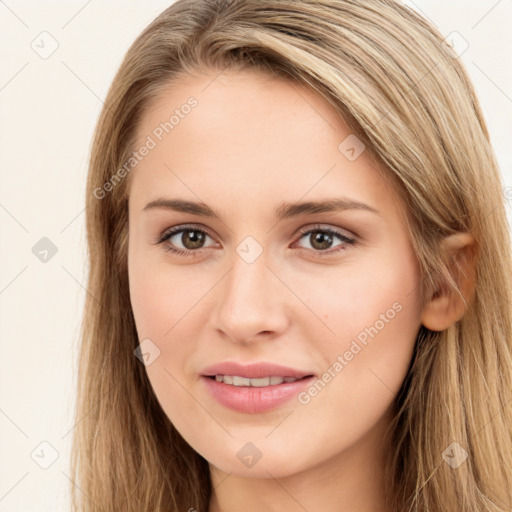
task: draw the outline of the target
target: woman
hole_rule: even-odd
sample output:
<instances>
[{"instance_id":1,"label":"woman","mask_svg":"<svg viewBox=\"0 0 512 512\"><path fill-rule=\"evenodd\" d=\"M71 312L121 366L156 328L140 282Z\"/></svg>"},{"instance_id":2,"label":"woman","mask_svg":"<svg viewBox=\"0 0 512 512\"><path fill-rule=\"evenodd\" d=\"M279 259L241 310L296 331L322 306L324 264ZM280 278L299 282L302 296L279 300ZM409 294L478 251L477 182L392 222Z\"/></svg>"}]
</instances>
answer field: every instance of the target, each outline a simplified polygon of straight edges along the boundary
<instances>
[{"instance_id":1,"label":"woman","mask_svg":"<svg viewBox=\"0 0 512 512\"><path fill-rule=\"evenodd\" d=\"M235 510L502 511L512 508L511 254L500 177L478 101L463 66L437 30L413 11L392 0L210 1L179 0L154 20L131 46L109 91L94 139L87 189L87 228L90 270L81 355L78 424L74 442L75 510L231 511Z\"/></svg>"}]
</instances>

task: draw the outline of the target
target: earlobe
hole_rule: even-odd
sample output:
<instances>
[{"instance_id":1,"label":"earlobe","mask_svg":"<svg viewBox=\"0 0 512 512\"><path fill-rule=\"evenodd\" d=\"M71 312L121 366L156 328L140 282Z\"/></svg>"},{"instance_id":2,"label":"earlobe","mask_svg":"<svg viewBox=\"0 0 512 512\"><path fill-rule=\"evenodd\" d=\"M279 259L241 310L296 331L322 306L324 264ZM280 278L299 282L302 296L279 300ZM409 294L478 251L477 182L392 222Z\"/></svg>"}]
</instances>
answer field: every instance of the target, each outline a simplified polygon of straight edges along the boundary
<instances>
[{"instance_id":1,"label":"earlobe","mask_svg":"<svg viewBox=\"0 0 512 512\"><path fill-rule=\"evenodd\" d=\"M461 319L473 297L474 291L476 264L476 244L472 234L460 232L449 236L442 240L441 247L449 274L443 281L425 304L421 316L422 324L427 328L434 331L443 331Z\"/></svg>"}]
</instances>

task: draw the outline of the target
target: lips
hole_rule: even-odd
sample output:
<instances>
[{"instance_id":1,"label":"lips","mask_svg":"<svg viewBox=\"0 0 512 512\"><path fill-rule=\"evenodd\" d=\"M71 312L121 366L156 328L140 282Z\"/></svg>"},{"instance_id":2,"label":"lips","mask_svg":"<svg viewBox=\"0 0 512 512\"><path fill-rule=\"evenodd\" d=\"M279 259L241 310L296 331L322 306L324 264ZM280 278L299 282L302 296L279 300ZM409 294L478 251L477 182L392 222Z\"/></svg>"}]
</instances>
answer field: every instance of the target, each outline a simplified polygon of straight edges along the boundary
<instances>
[{"instance_id":1,"label":"lips","mask_svg":"<svg viewBox=\"0 0 512 512\"><path fill-rule=\"evenodd\" d=\"M313 381L314 377L313 373L266 362L255 363L244 365L233 362L224 362L204 369L201 373L201 379L212 397L223 406L236 411L246 413L262 413L278 407L294 397Z\"/></svg>"},{"instance_id":2,"label":"lips","mask_svg":"<svg viewBox=\"0 0 512 512\"><path fill-rule=\"evenodd\" d=\"M305 377L313 375L313 373L279 365L268 362L260 362L243 365L235 362L224 362L206 368L200 373L204 376L213 377L217 375L222 375L237 376L245 378L254 379L264 378L273 376L277 377L301 379Z\"/></svg>"}]
</instances>

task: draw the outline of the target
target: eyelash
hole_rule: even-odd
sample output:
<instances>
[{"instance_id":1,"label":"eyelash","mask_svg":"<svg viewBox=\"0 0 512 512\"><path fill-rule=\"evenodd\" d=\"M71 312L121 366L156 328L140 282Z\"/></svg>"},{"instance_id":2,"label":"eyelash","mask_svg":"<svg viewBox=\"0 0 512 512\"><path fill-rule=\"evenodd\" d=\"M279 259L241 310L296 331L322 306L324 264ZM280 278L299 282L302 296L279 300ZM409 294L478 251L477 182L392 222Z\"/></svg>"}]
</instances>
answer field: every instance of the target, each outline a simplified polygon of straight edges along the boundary
<instances>
[{"instance_id":1,"label":"eyelash","mask_svg":"<svg viewBox=\"0 0 512 512\"><path fill-rule=\"evenodd\" d=\"M330 250L328 249L324 251L311 249L304 249L308 251L312 251L322 257L327 257L345 250L347 245L356 245L356 239L348 236L339 231L319 225L304 229L299 232L299 237L297 241L306 235L316 232L328 233L329 234L340 239L343 243L337 246L336 250ZM181 232L188 230L203 234L211 237L205 230L192 225L181 225L170 228L163 232L157 240L155 244L162 244L174 235ZM200 248L195 250L186 250L175 248L169 246L166 250L176 255L181 255L185 256L200 252L204 248Z\"/></svg>"}]
</instances>

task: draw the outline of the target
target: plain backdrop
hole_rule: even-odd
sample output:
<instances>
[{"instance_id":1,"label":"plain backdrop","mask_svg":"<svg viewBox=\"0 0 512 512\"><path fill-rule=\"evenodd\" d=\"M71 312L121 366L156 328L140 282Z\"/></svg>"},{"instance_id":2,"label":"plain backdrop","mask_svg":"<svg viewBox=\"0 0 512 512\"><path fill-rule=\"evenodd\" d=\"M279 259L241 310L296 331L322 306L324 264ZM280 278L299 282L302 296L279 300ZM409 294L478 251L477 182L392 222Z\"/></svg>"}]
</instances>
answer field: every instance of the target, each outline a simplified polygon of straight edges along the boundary
<instances>
[{"instance_id":1,"label":"plain backdrop","mask_svg":"<svg viewBox=\"0 0 512 512\"><path fill-rule=\"evenodd\" d=\"M61 512L68 511L69 453L74 421L76 349L86 286L84 210L85 183L92 133L108 88L126 50L146 25L171 4L170 0L137 1L101 0L44 1L5 0L0 3L0 163L2 175L0 193L1 258L0 263L0 321L1 343L0 372L0 512ZM506 186L512 186L512 79L510 51L512 47L512 0L416 0L406 2L431 20L445 36L456 32L470 45L461 56L472 78L485 113Z\"/></svg>"}]
</instances>

